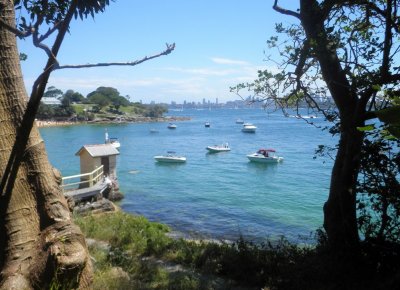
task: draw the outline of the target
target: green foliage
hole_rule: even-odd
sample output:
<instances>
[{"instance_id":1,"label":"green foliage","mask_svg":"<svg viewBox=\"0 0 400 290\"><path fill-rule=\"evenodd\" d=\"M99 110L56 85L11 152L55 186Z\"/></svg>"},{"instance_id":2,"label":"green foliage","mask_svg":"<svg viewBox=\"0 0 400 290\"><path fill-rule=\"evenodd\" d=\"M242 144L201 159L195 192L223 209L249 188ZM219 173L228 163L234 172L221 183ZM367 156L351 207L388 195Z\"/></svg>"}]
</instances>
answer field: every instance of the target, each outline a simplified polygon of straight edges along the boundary
<instances>
[{"instance_id":1,"label":"green foliage","mask_svg":"<svg viewBox=\"0 0 400 290\"><path fill-rule=\"evenodd\" d=\"M386 130L391 134L397 138L400 138L400 107L399 105L395 105L390 107L389 107L376 111L375 113L379 119L381 121L387 124Z\"/></svg>"},{"instance_id":2,"label":"green foliage","mask_svg":"<svg viewBox=\"0 0 400 290\"><path fill-rule=\"evenodd\" d=\"M132 104L125 97L121 96L120 95L117 89L109 87L99 87L95 91L88 94L87 97L90 102L97 105L101 108L111 105L115 108L112 108L118 112L119 112L120 105L121 106L128 106Z\"/></svg>"},{"instance_id":3,"label":"green foliage","mask_svg":"<svg viewBox=\"0 0 400 290\"><path fill-rule=\"evenodd\" d=\"M135 217L120 212L112 215L107 215L100 217L90 217L83 219L77 219L77 222L85 233L89 237L105 241L109 241L112 248L119 249L130 252L134 255L157 255L171 240L164 235L170 230L167 226L155 223L150 223L148 220L141 216Z\"/></svg>"},{"instance_id":4,"label":"green foliage","mask_svg":"<svg viewBox=\"0 0 400 290\"><path fill-rule=\"evenodd\" d=\"M19 57L20 61L26 61L28 57L28 55L24 53L20 53Z\"/></svg>"},{"instance_id":5,"label":"green foliage","mask_svg":"<svg viewBox=\"0 0 400 290\"><path fill-rule=\"evenodd\" d=\"M58 99L62 98L63 94L63 92L59 89L53 86L49 86L46 91L43 96L43 97L54 98L58 98Z\"/></svg>"},{"instance_id":6,"label":"green foliage","mask_svg":"<svg viewBox=\"0 0 400 290\"><path fill-rule=\"evenodd\" d=\"M155 118L162 117L165 112L168 112L168 110L165 106L159 105L152 105L148 107L145 113L146 118L147 117L150 117Z\"/></svg>"},{"instance_id":7,"label":"green foliage","mask_svg":"<svg viewBox=\"0 0 400 290\"><path fill-rule=\"evenodd\" d=\"M369 260L357 261L350 259L344 263L328 251L326 237L322 231L318 232L316 244L309 246L292 244L283 238L276 241L267 241L261 244L248 241L242 238L233 243L222 242L218 243L207 241L194 241L182 239L172 239L166 236L170 228L157 223L151 223L142 217L119 212L97 216L76 217L75 221L88 237L107 242L108 247L97 247L92 245L89 249L95 263L95 274L94 289L231 289L241 285L243 289L260 289L266 287L270 289L347 289L373 289L384 284L388 290L395 285L394 273L399 270L399 265L382 259L373 262ZM168 271L166 265L184 265L180 271ZM115 267L119 267L130 276L115 276ZM371 249L366 248L364 254L371 253ZM386 270L380 272L377 268Z\"/></svg>"},{"instance_id":8,"label":"green foliage","mask_svg":"<svg viewBox=\"0 0 400 290\"><path fill-rule=\"evenodd\" d=\"M357 190L360 192L357 205L359 216L358 218L359 226L366 240L376 240L382 243L390 242L400 244L400 184L399 180L400 172L400 155L399 148L400 144L399 140L388 140L381 135L379 129L375 129L367 134L363 147L360 168L361 177L359 179Z\"/></svg>"},{"instance_id":9,"label":"green foliage","mask_svg":"<svg viewBox=\"0 0 400 290\"><path fill-rule=\"evenodd\" d=\"M28 13L30 21L34 22L38 20L49 25L54 24L64 19L73 1L57 0L38 0L34 1L24 0L14 0L14 5L16 10L25 9ZM94 17L94 15L100 12L104 12L105 7L109 5L110 0L81 0L76 2L76 6L74 11L75 18L80 17L81 19L86 18L89 16ZM29 26L27 19L22 16L18 27L22 30L28 30Z\"/></svg>"},{"instance_id":10,"label":"green foliage","mask_svg":"<svg viewBox=\"0 0 400 290\"><path fill-rule=\"evenodd\" d=\"M81 94L79 92L75 92L72 90L68 90L64 93L63 98L63 100L67 100L70 103L80 103L84 101L85 99L85 97Z\"/></svg>"},{"instance_id":11,"label":"green foliage","mask_svg":"<svg viewBox=\"0 0 400 290\"><path fill-rule=\"evenodd\" d=\"M59 106L51 105L47 105L41 102L38 110L37 115L36 113L37 118L42 119L63 118L68 118L74 115L74 110L70 105L69 103L61 103L63 104Z\"/></svg>"}]
</instances>

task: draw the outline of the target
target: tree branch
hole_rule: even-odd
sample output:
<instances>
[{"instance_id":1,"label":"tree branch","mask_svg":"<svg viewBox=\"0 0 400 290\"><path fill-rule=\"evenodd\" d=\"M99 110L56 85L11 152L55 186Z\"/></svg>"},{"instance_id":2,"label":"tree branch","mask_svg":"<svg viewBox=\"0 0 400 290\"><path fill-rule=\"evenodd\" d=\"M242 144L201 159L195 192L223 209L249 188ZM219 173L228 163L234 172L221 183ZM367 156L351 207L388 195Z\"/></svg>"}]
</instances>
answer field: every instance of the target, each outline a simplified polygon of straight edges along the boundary
<instances>
[{"instance_id":1,"label":"tree branch","mask_svg":"<svg viewBox=\"0 0 400 290\"><path fill-rule=\"evenodd\" d=\"M304 73L304 67L306 63L306 61L309 55L310 48L310 44L308 39L306 39L303 44L300 54L298 57L298 63L295 70L296 80L299 86L300 79L301 77Z\"/></svg>"},{"instance_id":2,"label":"tree branch","mask_svg":"<svg viewBox=\"0 0 400 290\"><path fill-rule=\"evenodd\" d=\"M4 20L0 18L0 26L4 27L5 28L12 33L13 33L17 36L22 38L25 37L30 36L32 33L32 28L31 30L21 31L16 28L9 25L5 22L4 21Z\"/></svg>"},{"instance_id":3,"label":"tree branch","mask_svg":"<svg viewBox=\"0 0 400 290\"><path fill-rule=\"evenodd\" d=\"M275 0L274 2L273 9L278 12L282 14L293 16L299 19L300 19L300 14L296 12L282 8L279 6L278 5L278 0Z\"/></svg>"},{"instance_id":4,"label":"tree branch","mask_svg":"<svg viewBox=\"0 0 400 290\"><path fill-rule=\"evenodd\" d=\"M389 74L390 60L390 53L392 46L392 25L393 27L392 18L392 1L387 1L386 19L385 34L383 52L382 62L381 69L381 78L384 79Z\"/></svg>"},{"instance_id":5,"label":"tree branch","mask_svg":"<svg viewBox=\"0 0 400 290\"><path fill-rule=\"evenodd\" d=\"M46 39L59 28L60 24L62 24L62 21L60 21L58 22L44 34L38 38L39 42L41 42Z\"/></svg>"},{"instance_id":6,"label":"tree branch","mask_svg":"<svg viewBox=\"0 0 400 290\"><path fill-rule=\"evenodd\" d=\"M35 30L32 35L32 39L34 46L35 46L45 51L48 57L53 59L56 61L57 61L56 58L49 47L41 42L41 37L38 36L38 33L36 29Z\"/></svg>"},{"instance_id":7,"label":"tree branch","mask_svg":"<svg viewBox=\"0 0 400 290\"><path fill-rule=\"evenodd\" d=\"M171 53L175 48L175 43L171 44L166 43L167 48L165 50L157 54L150 56L146 56L142 59L130 62L120 62L100 63L94 64L72 65L65 65L56 67L55 66L53 70L62 69L66 69L70 68L74 69L85 68L97 67L114 66L135 66L146 61L159 57L163 55L167 55Z\"/></svg>"}]
</instances>

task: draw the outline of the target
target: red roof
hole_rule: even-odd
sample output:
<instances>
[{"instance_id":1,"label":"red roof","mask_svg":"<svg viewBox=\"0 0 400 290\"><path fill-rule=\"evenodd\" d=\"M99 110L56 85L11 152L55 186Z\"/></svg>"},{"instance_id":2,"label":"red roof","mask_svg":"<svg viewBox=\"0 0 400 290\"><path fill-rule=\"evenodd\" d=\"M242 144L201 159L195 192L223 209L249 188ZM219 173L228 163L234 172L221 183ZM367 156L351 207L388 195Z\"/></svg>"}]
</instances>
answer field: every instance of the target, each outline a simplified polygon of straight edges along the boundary
<instances>
[{"instance_id":1,"label":"red roof","mask_svg":"<svg viewBox=\"0 0 400 290\"><path fill-rule=\"evenodd\" d=\"M261 148L263 149L259 149L258 152L276 152L276 150L274 149L265 149Z\"/></svg>"}]
</instances>

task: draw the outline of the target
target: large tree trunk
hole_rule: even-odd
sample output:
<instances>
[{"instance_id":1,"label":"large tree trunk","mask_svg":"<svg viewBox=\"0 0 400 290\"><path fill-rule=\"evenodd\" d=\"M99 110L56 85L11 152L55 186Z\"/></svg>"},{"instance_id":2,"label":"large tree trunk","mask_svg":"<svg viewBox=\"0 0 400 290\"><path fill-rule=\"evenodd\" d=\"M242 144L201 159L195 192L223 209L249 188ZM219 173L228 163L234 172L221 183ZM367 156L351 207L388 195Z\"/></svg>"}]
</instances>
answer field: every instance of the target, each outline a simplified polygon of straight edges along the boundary
<instances>
[{"instance_id":1,"label":"large tree trunk","mask_svg":"<svg viewBox=\"0 0 400 290\"><path fill-rule=\"evenodd\" d=\"M330 187L329 197L324 206L324 227L327 233L329 242L336 250L343 251L345 255L349 250L358 250L359 240L356 213L356 186L360 152L362 143L362 134L354 128L353 133L349 132L342 132L340 138L338 151L332 172Z\"/></svg>"},{"instance_id":2,"label":"large tree trunk","mask_svg":"<svg viewBox=\"0 0 400 290\"><path fill-rule=\"evenodd\" d=\"M363 134L357 130L357 126L362 126L364 122L362 118L365 111L357 96L353 91L339 60L334 44L330 42L324 27L324 17L317 0L301 0L301 21L309 42L314 44L313 49L321 67L322 75L337 106L340 116L340 135L339 146L332 173L329 196L324 206L324 227L327 233L330 245L337 251L349 252L358 249L359 239L356 215L356 193L355 189L358 175L360 152L363 138Z\"/></svg>"},{"instance_id":3,"label":"large tree trunk","mask_svg":"<svg viewBox=\"0 0 400 290\"><path fill-rule=\"evenodd\" d=\"M73 224L67 203L60 189L60 175L49 163L44 144L35 126L31 132L11 194L0 193L0 265L1 269L0 282L1 289L39 289L48 288L52 283L70 288L89 288L92 276L92 271L88 253L84 238L79 228ZM26 106L27 99L20 67L15 35L0 26L0 177L4 176L6 166L14 146ZM11 26L15 26L14 6L12 0L0 0L0 17L6 21Z\"/></svg>"}]
</instances>

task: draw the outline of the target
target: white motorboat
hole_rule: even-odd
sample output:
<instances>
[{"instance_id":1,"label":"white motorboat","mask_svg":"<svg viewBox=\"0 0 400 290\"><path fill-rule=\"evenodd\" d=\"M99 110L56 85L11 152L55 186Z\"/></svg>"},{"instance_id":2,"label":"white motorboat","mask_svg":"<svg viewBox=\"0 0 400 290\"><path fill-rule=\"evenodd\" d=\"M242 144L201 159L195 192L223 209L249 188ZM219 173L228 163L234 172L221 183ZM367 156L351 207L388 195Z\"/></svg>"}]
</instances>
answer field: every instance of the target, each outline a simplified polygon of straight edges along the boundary
<instances>
[{"instance_id":1,"label":"white motorboat","mask_svg":"<svg viewBox=\"0 0 400 290\"><path fill-rule=\"evenodd\" d=\"M105 131L105 144L111 144L114 148L119 149L121 145L118 139L119 138L111 138L109 137L107 129Z\"/></svg>"},{"instance_id":2,"label":"white motorboat","mask_svg":"<svg viewBox=\"0 0 400 290\"><path fill-rule=\"evenodd\" d=\"M244 124L244 121L242 119L238 118L237 120L236 118L236 124Z\"/></svg>"},{"instance_id":3,"label":"white motorboat","mask_svg":"<svg viewBox=\"0 0 400 290\"><path fill-rule=\"evenodd\" d=\"M177 127L175 124L171 123L167 126L169 129L176 129Z\"/></svg>"},{"instance_id":4,"label":"white motorboat","mask_svg":"<svg viewBox=\"0 0 400 290\"><path fill-rule=\"evenodd\" d=\"M205 122L205 127L210 127L210 122Z\"/></svg>"},{"instance_id":5,"label":"white motorboat","mask_svg":"<svg viewBox=\"0 0 400 290\"><path fill-rule=\"evenodd\" d=\"M243 125L242 132L251 133L255 133L255 132L257 128L257 127L250 123L244 123Z\"/></svg>"},{"instance_id":6,"label":"white motorboat","mask_svg":"<svg viewBox=\"0 0 400 290\"><path fill-rule=\"evenodd\" d=\"M207 146L206 148L210 153L225 152L229 151L231 150L228 144L229 143L224 143L226 144L219 145Z\"/></svg>"},{"instance_id":7,"label":"white motorboat","mask_svg":"<svg viewBox=\"0 0 400 290\"><path fill-rule=\"evenodd\" d=\"M154 158L157 162L170 163L185 163L186 161L186 157L182 156L178 156L174 151L169 151L168 150L167 155L162 155L154 156Z\"/></svg>"},{"instance_id":8,"label":"white motorboat","mask_svg":"<svg viewBox=\"0 0 400 290\"><path fill-rule=\"evenodd\" d=\"M109 141L112 146L117 149L118 149L122 146L121 145L119 141L118 138L109 138Z\"/></svg>"},{"instance_id":9,"label":"white motorboat","mask_svg":"<svg viewBox=\"0 0 400 290\"><path fill-rule=\"evenodd\" d=\"M260 149L255 153L247 155L247 157L250 161L254 162L263 163L278 163L282 161L283 161L283 157L279 157L275 155L275 152L277 152L273 149Z\"/></svg>"}]
</instances>

